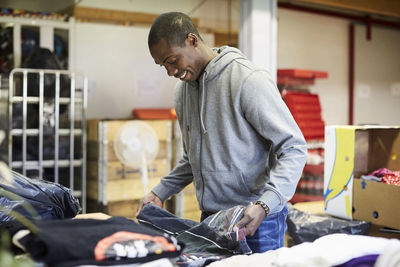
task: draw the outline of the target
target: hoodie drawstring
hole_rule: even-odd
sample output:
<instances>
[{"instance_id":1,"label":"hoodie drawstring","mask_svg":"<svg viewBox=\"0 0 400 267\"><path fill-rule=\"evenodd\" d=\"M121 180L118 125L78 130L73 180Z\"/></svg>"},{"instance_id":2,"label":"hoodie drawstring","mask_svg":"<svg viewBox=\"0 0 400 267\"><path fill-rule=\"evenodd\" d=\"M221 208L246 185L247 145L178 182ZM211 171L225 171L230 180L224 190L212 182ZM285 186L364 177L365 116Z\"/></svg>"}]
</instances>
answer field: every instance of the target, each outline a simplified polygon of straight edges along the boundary
<instances>
[{"instance_id":1,"label":"hoodie drawstring","mask_svg":"<svg viewBox=\"0 0 400 267\"><path fill-rule=\"evenodd\" d=\"M189 133L189 97L188 90L187 86L188 88L186 81L185 84L185 91L184 89L185 97L185 113L186 125L186 129Z\"/></svg>"},{"instance_id":2,"label":"hoodie drawstring","mask_svg":"<svg viewBox=\"0 0 400 267\"><path fill-rule=\"evenodd\" d=\"M206 135L207 131L204 124L205 109L206 91L204 86L205 80L205 75L203 75L203 77L201 81L202 82L201 91L202 96L200 110L200 121L202 133ZM189 131L189 102L190 102L188 90L188 86L186 82L184 91L185 97L185 108L186 126L186 130Z\"/></svg>"},{"instance_id":3,"label":"hoodie drawstring","mask_svg":"<svg viewBox=\"0 0 400 267\"><path fill-rule=\"evenodd\" d=\"M205 81L206 74L205 72L202 78L202 84L200 88L202 89L202 98L201 102L200 117L200 121L203 133L204 134L208 133L204 125L205 108L206 90L204 85Z\"/></svg>"}]
</instances>

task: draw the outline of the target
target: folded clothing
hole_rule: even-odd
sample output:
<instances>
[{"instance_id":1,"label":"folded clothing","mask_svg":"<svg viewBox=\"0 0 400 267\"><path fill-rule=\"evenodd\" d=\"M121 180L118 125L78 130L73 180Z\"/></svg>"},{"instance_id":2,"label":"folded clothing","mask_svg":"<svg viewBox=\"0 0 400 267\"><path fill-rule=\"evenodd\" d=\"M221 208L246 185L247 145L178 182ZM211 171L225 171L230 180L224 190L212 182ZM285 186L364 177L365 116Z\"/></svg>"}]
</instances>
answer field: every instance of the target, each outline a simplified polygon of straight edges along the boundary
<instances>
[{"instance_id":1,"label":"folded clothing","mask_svg":"<svg viewBox=\"0 0 400 267\"><path fill-rule=\"evenodd\" d=\"M400 186L400 171L392 171L386 168L380 168L368 174L367 177L375 176L375 177L379 178L381 182L388 184L399 186Z\"/></svg>"},{"instance_id":2,"label":"folded clothing","mask_svg":"<svg viewBox=\"0 0 400 267\"><path fill-rule=\"evenodd\" d=\"M171 258L179 256L183 248L183 244L178 242L173 236L154 230L123 217L114 216L107 220L83 219L71 219L48 221L42 221L33 223L39 228L39 233L35 234L31 233L23 237L18 241L32 257L34 260L47 263L50 266L73 266L85 264L108 265L149 262L161 258Z\"/></svg>"}]
</instances>

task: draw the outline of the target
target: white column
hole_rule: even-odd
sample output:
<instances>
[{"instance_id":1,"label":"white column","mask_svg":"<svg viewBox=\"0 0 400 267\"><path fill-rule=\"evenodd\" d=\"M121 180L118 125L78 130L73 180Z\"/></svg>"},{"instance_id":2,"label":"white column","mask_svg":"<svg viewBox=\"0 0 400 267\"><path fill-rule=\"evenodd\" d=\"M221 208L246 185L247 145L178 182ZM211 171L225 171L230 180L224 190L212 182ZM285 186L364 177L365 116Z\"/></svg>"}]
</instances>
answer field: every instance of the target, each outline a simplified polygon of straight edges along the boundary
<instances>
[{"instance_id":1,"label":"white column","mask_svg":"<svg viewBox=\"0 0 400 267\"><path fill-rule=\"evenodd\" d=\"M21 46L21 24L17 23L15 23L13 29L13 44L14 62L14 68L22 67L21 66L22 51Z\"/></svg>"},{"instance_id":2,"label":"white column","mask_svg":"<svg viewBox=\"0 0 400 267\"><path fill-rule=\"evenodd\" d=\"M75 36L76 23L74 18L70 18L69 21L69 26L68 30L69 32L68 39L69 37L68 46L69 51L68 54L69 55L68 62L68 69L70 70L74 70L75 68L75 53L76 49Z\"/></svg>"},{"instance_id":3,"label":"white column","mask_svg":"<svg viewBox=\"0 0 400 267\"><path fill-rule=\"evenodd\" d=\"M259 66L268 70L275 82L276 81L277 71L277 0L240 0L240 16L239 39L239 49L254 63Z\"/></svg>"},{"instance_id":4,"label":"white column","mask_svg":"<svg viewBox=\"0 0 400 267\"><path fill-rule=\"evenodd\" d=\"M48 25L41 25L40 28L40 47L47 48L51 51L54 51L54 29L52 26Z\"/></svg>"}]
</instances>

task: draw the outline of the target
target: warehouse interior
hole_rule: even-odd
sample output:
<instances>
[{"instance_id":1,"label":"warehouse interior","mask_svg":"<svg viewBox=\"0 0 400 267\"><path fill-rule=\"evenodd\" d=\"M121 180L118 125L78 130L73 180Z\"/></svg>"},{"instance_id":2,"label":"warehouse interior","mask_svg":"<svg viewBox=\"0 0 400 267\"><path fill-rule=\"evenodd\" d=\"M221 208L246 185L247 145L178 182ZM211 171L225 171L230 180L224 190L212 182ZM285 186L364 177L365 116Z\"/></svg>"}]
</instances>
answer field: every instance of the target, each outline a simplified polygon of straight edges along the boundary
<instances>
[{"instance_id":1,"label":"warehouse interior","mask_svg":"<svg viewBox=\"0 0 400 267\"><path fill-rule=\"evenodd\" d=\"M340 0L102 0L0 0L0 236L0 252L10 258L10 263L0 256L0 266L241 266L249 264L257 266L356 266L358 260L367 266L400 266L400 213L396 206L400 195L400 1ZM236 223L247 214L241 206L215 212L204 220L198 181L191 183L163 201L161 208L151 205L141 206L147 195L184 160L192 164L194 181L196 164L191 161L187 132L179 126L184 115L176 108L176 78L167 74L166 67L156 64L148 46L148 37L152 24L160 14L173 11L187 14L193 21L206 47L236 47L257 66L268 71L276 89L303 136L307 150L305 161L291 196L285 203L288 209L283 247L260 253L247 250L246 235L226 224L232 213L239 213ZM239 185L251 192L241 171ZM218 132L218 136L230 136L229 129ZM165 244L155 238L162 231ZM221 153L232 153L222 147L217 147ZM269 206L266 210L266 218L271 217ZM202 150L202 138L196 142ZM144 211L137 215L138 207Z\"/></svg>"}]
</instances>

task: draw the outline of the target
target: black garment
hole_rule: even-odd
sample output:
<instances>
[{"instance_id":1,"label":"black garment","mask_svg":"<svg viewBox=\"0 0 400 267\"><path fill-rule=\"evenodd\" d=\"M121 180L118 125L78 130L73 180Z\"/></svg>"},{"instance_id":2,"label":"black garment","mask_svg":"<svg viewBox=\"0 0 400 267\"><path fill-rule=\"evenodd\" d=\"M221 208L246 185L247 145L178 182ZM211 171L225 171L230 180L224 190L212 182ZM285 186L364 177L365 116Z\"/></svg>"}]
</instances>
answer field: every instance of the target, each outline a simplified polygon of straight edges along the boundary
<instances>
[{"instance_id":1,"label":"black garment","mask_svg":"<svg viewBox=\"0 0 400 267\"><path fill-rule=\"evenodd\" d=\"M105 265L148 262L156 259L168 257L169 258L178 256L183 248L183 244L177 242L175 238L149 228L138 224L131 220L121 217L113 217L107 220L81 219L48 221L34 222L40 230L39 234L35 235L31 233L27 236L22 238L20 242L31 255L34 260L47 263L50 266L73 266L87 264Z\"/></svg>"},{"instance_id":2,"label":"black garment","mask_svg":"<svg viewBox=\"0 0 400 267\"><path fill-rule=\"evenodd\" d=\"M243 216L246 207L242 206L236 206L227 210L223 210L209 216L200 223L190 220L180 218L157 206L150 204L143 206L143 209L137 218L140 223L153 226L155 228L176 236L177 240L185 244L185 248L178 262L180 266L204 266L212 261L214 261L237 254L249 254L252 252L247 243L246 239L245 228L240 229L237 233L233 231L233 227Z\"/></svg>"},{"instance_id":3,"label":"black garment","mask_svg":"<svg viewBox=\"0 0 400 267\"><path fill-rule=\"evenodd\" d=\"M46 220L70 218L74 217L81 209L79 202L72 194L72 190L59 184L48 181L31 179L11 170L12 182L5 181L5 178L0 175L0 205L2 209L0 212L0 222L6 222L14 219L11 215L7 214L11 211L17 212L21 215L28 219L39 219ZM33 208L39 218L26 209L26 204L30 204ZM12 198L4 194L8 192L17 195L18 199Z\"/></svg>"}]
</instances>

